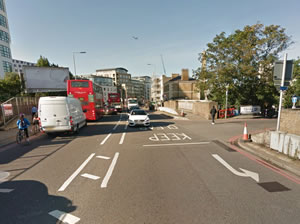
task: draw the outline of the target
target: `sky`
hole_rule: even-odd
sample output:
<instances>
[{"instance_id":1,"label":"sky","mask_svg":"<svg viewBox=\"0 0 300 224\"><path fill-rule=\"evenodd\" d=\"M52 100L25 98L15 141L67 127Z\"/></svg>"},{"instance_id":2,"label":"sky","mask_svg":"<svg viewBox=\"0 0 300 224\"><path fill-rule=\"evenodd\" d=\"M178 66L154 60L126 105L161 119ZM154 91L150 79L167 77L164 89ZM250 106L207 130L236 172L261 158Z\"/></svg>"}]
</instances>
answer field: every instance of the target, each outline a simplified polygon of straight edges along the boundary
<instances>
[{"instance_id":1,"label":"sky","mask_svg":"<svg viewBox=\"0 0 300 224\"><path fill-rule=\"evenodd\" d=\"M259 22L265 25L279 25L286 29L286 34L290 36L295 43L287 49L288 59L297 58L300 54L300 0L284 1L280 0L216 0L212 1L202 0L105 0L6 0L9 27L12 41L11 45L12 55L14 59L36 62L41 55L47 57L49 61L63 67L68 67L74 74L73 52L85 51L86 54L75 54L77 75L82 74L91 74L97 69L120 67L126 68L132 76L151 75L161 75L163 71L161 56L162 55L168 77L173 73L181 73L181 69L186 68L191 72L199 67L198 54L207 48L206 44L211 42L216 35L224 31L228 35L247 25L252 25ZM137 41L133 36L138 37Z\"/></svg>"}]
</instances>

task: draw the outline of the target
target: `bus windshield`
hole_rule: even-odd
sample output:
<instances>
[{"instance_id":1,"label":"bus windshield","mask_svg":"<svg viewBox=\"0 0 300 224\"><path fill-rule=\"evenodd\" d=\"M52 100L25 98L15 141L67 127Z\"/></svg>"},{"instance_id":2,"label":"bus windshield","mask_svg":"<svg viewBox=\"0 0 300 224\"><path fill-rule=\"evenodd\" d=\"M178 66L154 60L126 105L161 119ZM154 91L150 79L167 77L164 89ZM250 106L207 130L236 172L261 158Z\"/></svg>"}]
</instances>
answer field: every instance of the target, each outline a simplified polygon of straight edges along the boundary
<instances>
[{"instance_id":1,"label":"bus windshield","mask_svg":"<svg viewBox=\"0 0 300 224\"><path fill-rule=\"evenodd\" d=\"M74 81L71 82L71 87L79 87L88 88L89 86L89 82Z\"/></svg>"}]
</instances>

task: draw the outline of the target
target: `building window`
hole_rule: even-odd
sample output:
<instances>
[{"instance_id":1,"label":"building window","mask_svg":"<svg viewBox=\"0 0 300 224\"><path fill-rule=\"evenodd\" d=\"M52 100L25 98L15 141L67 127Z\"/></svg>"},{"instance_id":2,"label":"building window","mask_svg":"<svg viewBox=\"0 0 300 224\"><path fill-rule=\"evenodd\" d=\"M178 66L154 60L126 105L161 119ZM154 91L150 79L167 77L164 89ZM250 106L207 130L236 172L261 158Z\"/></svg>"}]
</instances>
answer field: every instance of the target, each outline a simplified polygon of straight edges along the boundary
<instances>
[{"instance_id":1,"label":"building window","mask_svg":"<svg viewBox=\"0 0 300 224\"><path fill-rule=\"evenodd\" d=\"M12 64L9 62L3 61L3 66L4 72L12 72Z\"/></svg>"},{"instance_id":2,"label":"building window","mask_svg":"<svg viewBox=\"0 0 300 224\"><path fill-rule=\"evenodd\" d=\"M0 52L3 57L11 58L11 53L10 48L6 47L7 46L0 45Z\"/></svg>"},{"instance_id":3,"label":"building window","mask_svg":"<svg viewBox=\"0 0 300 224\"><path fill-rule=\"evenodd\" d=\"M7 21L5 17L6 16L4 16L0 14L0 25L6 28L8 28L7 25Z\"/></svg>"},{"instance_id":4,"label":"building window","mask_svg":"<svg viewBox=\"0 0 300 224\"><path fill-rule=\"evenodd\" d=\"M7 32L0 30L0 40L4 41L8 43L9 43L9 34Z\"/></svg>"},{"instance_id":5,"label":"building window","mask_svg":"<svg viewBox=\"0 0 300 224\"><path fill-rule=\"evenodd\" d=\"M0 9L5 12L4 4L3 0L0 0Z\"/></svg>"}]
</instances>

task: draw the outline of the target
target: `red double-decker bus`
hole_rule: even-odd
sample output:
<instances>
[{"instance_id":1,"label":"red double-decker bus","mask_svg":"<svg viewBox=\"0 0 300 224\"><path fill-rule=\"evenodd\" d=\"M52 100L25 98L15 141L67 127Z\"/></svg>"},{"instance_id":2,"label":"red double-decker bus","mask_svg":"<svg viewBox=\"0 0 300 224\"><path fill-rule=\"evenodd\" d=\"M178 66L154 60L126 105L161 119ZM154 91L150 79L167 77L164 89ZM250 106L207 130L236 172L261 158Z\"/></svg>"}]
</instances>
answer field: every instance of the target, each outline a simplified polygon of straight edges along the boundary
<instances>
[{"instance_id":1,"label":"red double-decker bus","mask_svg":"<svg viewBox=\"0 0 300 224\"><path fill-rule=\"evenodd\" d=\"M119 93L108 93L108 103L110 106L114 106L117 110L118 112L122 112L122 104L121 100L120 95Z\"/></svg>"},{"instance_id":2,"label":"red double-decker bus","mask_svg":"<svg viewBox=\"0 0 300 224\"><path fill-rule=\"evenodd\" d=\"M68 80L67 83L67 93L69 97L73 97L79 99L80 101L87 120L97 120L103 116L104 112L104 99L103 94L102 87L96 84L89 80Z\"/></svg>"}]
</instances>

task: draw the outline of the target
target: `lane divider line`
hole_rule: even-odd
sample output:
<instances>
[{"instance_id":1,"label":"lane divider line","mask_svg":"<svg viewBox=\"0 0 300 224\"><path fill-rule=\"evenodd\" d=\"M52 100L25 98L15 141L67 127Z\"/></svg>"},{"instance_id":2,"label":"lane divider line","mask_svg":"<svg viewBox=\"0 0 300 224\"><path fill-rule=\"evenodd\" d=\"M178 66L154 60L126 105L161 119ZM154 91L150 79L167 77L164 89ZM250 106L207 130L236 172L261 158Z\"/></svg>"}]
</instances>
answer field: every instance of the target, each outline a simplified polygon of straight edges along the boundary
<instances>
[{"instance_id":1,"label":"lane divider line","mask_svg":"<svg viewBox=\"0 0 300 224\"><path fill-rule=\"evenodd\" d=\"M96 156L96 158L101 158L102 159L109 160L110 158L111 157L101 156Z\"/></svg>"},{"instance_id":2,"label":"lane divider line","mask_svg":"<svg viewBox=\"0 0 300 224\"><path fill-rule=\"evenodd\" d=\"M142 146L146 147L153 147L168 146L173 146L188 145L201 145L208 144L211 142L196 142L192 143L181 143L165 144L157 144L145 145Z\"/></svg>"},{"instance_id":3,"label":"lane divider line","mask_svg":"<svg viewBox=\"0 0 300 224\"><path fill-rule=\"evenodd\" d=\"M113 130L116 130L117 126L118 127L121 120L120 119L114 127Z\"/></svg>"},{"instance_id":4,"label":"lane divider line","mask_svg":"<svg viewBox=\"0 0 300 224\"><path fill-rule=\"evenodd\" d=\"M109 133L106 137L100 144L101 145L105 144L105 143L111 135L113 133Z\"/></svg>"},{"instance_id":5,"label":"lane divider line","mask_svg":"<svg viewBox=\"0 0 300 224\"><path fill-rule=\"evenodd\" d=\"M116 152L113 159L111 164L101 184L101 188L106 188L109 180L111 176L115 166L117 162L117 160L119 156L119 152Z\"/></svg>"},{"instance_id":6,"label":"lane divider line","mask_svg":"<svg viewBox=\"0 0 300 224\"><path fill-rule=\"evenodd\" d=\"M63 212L59 210L55 210L48 213L48 214L54 217L64 223L69 224L75 224L80 221L80 218L77 217L73 215Z\"/></svg>"},{"instance_id":7,"label":"lane divider line","mask_svg":"<svg viewBox=\"0 0 300 224\"><path fill-rule=\"evenodd\" d=\"M0 189L0 193L9 193L15 189Z\"/></svg>"},{"instance_id":8,"label":"lane divider line","mask_svg":"<svg viewBox=\"0 0 300 224\"><path fill-rule=\"evenodd\" d=\"M122 135L121 139L120 140L119 144L123 144L125 137L126 133L125 131Z\"/></svg>"},{"instance_id":9,"label":"lane divider line","mask_svg":"<svg viewBox=\"0 0 300 224\"><path fill-rule=\"evenodd\" d=\"M124 128L126 131L128 127L128 123L127 123Z\"/></svg>"},{"instance_id":10,"label":"lane divider line","mask_svg":"<svg viewBox=\"0 0 300 224\"><path fill-rule=\"evenodd\" d=\"M64 191L73 180L81 171L94 156L95 154L96 153L92 153L80 166L65 182L59 189L58 191Z\"/></svg>"},{"instance_id":11,"label":"lane divider line","mask_svg":"<svg viewBox=\"0 0 300 224\"><path fill-rule=\"evenodd\" d=\"M100 178L101 177L93 175L91 174L85 173L81 175L82 177L89 178L89 179L96 180Z\"/></svg>"}]
</instances>

